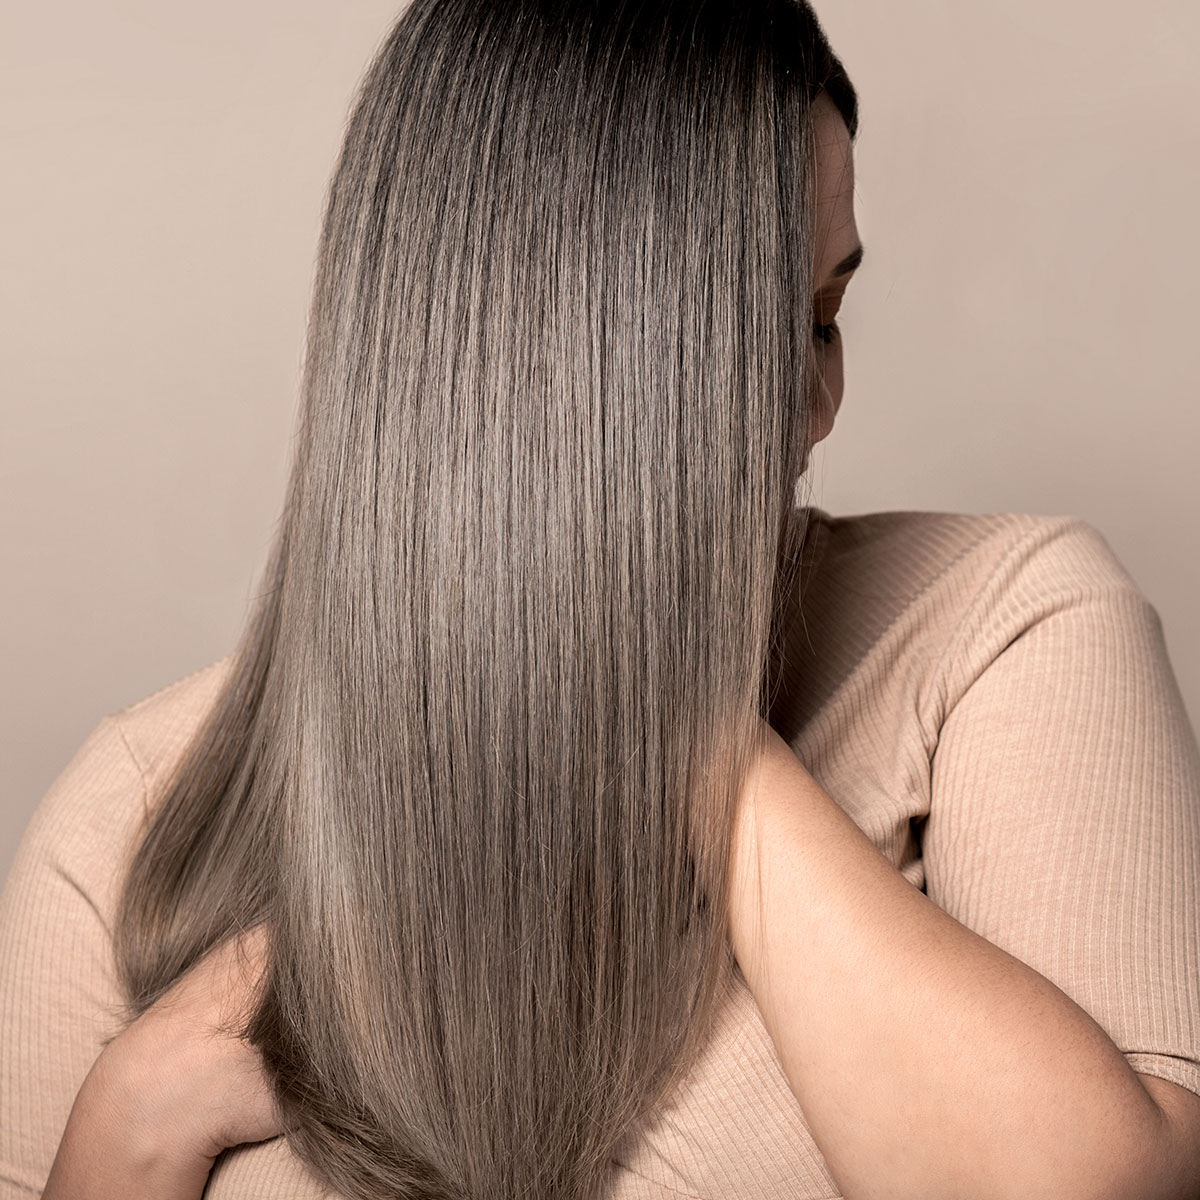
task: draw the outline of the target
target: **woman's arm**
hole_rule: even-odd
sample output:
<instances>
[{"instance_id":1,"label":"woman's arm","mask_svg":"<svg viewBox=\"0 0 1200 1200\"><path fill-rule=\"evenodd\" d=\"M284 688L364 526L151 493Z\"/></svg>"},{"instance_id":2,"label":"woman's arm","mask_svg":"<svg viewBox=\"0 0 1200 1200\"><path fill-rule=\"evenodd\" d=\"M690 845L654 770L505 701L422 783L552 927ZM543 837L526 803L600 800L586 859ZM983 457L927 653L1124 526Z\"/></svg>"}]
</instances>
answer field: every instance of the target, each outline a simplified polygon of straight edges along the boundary
<instances>
[{"instance_id":1,"label":"woman's arm","mask_svg":"<svg viewBox=\"0 0 1200 1200\"><path fill-rule=\"evenodd\" d=\"M43 1194L43 1200L125 1200L132 1196L152 1196L159 1200L199 1200L216 1159L225 1148L270 1139L283 1132L258 1052L230 1032L248 1012L262 979L268 945L266 929L261 926L215 947L159 1000L106 1046L94 1064L76 1098Z\"/></svg>"},{"instance_id":2,"label":"woman's arm","mask_svg":"<svg viewBox=\"0 0 1200 1200\"><path fill-rule=\"evenodd\" d=\"M1032 1197L1159 1200L1178 1195L1165 1175L1171 1126L1114 1043L1087 1013L1043 976L948 915L905 879L805 769L778 733L766 726L766 749L749 777L735 841L731 943L813 1136L847 1200L936 1200Z\"/></svg>"}]
</instances>

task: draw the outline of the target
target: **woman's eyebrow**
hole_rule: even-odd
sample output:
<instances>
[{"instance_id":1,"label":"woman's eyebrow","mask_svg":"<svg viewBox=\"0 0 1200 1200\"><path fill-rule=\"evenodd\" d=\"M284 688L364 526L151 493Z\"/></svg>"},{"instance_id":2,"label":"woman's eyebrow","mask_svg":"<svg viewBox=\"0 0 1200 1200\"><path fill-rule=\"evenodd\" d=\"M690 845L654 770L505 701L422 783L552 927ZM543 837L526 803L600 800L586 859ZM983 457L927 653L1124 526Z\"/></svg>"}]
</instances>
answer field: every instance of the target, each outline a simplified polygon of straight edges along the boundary
<instances>
[{"instance_id":1,"label":"woman's eyebrow","mask_svg":"<svg viewBox=\"0 0 1200 1200\"><path fill-rule=\"evenodd\" d=\"M864 246L860 243L854 250L835 266L829 278L836 279L850 274L860 266L864 257Z\"/></svg>"}]
</instances>

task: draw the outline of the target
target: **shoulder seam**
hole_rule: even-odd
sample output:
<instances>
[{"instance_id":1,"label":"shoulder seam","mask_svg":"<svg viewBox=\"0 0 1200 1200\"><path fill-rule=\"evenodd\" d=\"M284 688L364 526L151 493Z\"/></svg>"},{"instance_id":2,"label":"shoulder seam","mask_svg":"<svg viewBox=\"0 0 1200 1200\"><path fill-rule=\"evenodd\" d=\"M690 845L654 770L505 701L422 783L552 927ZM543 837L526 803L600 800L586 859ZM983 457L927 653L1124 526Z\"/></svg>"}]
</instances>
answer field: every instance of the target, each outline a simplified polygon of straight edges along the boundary
<instances>
[{"instance_id":1,"label":"shoulder seam","mask_svg":"<svg viewBox=\"0 0 1200 1200\"><path fill-rule=\"evenodd\" d=\"M981 583L960 617L953 632L948 638L934 666L927 677L932 687L936 688L942 677L945 664L957 650L975 612L998 575L1033 542L1046 533L1047 525L1044 521L1039 521L1009 546ZM1085 520L1077 515L1052 518L1062 530L1076 523L1086 524ZM928 692L921 701L921 710L925 714L928 697Z\"/></svg>"},{"instance_id":2,"label":"shoulder seam","mask_svg":"<svg viewBox=\"0 0 1200 1200\"><path fill-rule=\"evenodd\" d=\"M109 714L106 720L110 721L126 751L134 765L139 778L144 817L149 818L149 794L148 777L146 768L136 753L118 714Z\"/></svg>"}]
</instances>

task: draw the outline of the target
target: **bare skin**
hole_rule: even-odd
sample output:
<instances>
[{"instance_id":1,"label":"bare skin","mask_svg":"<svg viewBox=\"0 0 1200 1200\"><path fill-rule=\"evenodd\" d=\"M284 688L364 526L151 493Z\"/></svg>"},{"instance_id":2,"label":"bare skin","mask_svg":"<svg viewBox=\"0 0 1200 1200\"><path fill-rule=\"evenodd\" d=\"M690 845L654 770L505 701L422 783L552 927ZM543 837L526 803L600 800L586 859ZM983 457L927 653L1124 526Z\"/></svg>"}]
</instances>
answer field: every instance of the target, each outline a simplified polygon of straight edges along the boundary
<instances>
[{"instance_id":1,"label":"bare skin","mask_svg":"<svg viewBox=\"0 0 1200 1200\"><path fill-rule=\"evenodd\" d=\"M833 103L823 91L817 97L813 106L816 152L816 241L814 306L816 322L827 326L834 323L854 270L839 275L837 267L861 245L854 212L854 170L853 153L848 127ZM822 383L813 441L818 443L831 432L844 392L843 342L840 331L835 331L829 343L814 334Z\"/></svg>"}]
</instances>

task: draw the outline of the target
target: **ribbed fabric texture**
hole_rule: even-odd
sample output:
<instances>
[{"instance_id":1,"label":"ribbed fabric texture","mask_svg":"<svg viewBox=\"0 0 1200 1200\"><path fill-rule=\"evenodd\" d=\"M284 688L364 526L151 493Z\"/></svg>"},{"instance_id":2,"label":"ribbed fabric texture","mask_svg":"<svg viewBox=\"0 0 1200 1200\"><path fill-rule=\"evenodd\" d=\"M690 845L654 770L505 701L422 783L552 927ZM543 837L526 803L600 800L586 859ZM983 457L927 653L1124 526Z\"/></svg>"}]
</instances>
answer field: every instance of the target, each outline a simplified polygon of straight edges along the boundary
<instances>
[{"instance_id":1,"label":"ribbed fabric texture","mask_svg":"<svg viewBox=\"0 0 1200 1200\"><path fill-rule=\"evenodd\" d=\"M1137 1070L1200 1092L1200 750L1167 656L1160 616L1093 526L1074 516L892 512L836 517L813 508L799 600L803 617L790 627L784 705L775 722L807 767L904 876L952 916L1043 974L1091 1015ZM40 1195L76 1093L114 1023L108 1006L118 1002L109 939L119 874L164 776L216 695L229 656L102 720L43 798L27 828L0 900L0 1200ZM737 975L708 1048L675 1103L624 1147L608 1200L669 1200L680 1195L726 1200L833 1200L840 1195L789 1088L750 992ZM212 1173L205 1200L313 1200L325 1196L282 1140L227 1151Z\"/></svg>"}]
</instances>

